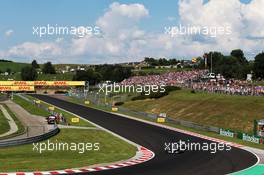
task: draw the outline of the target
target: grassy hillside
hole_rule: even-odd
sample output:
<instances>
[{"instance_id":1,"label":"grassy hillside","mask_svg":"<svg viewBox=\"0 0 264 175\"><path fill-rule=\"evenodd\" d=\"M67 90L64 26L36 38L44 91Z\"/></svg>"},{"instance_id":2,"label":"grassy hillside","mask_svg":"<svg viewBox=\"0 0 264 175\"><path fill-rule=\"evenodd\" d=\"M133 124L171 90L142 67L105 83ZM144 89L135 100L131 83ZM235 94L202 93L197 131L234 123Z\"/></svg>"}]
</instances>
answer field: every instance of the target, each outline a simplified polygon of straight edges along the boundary
<instances>
[{"instance_id":1,"label":"grassy hillside","mask_svg":"<svg viewBox=\"0 0 264 175\"><path fill-rule=\"evenodd\" d=\"M11 72L20 72L22 68L30 64L26 63L22 63L12 62L0 62L0 69L3 73L4 72L8 69L11 69Z\"/></svg>"},{"instance_id":2,"label":"grassy hillside","mask_svg":"<svg viewBox=\"0 0 264 175\"><path fill-rule=\"evenodd\" d=\"M49 81L56 80L72 80L74 75L74 73L66 73L64 74L42 74L38 75L37 81L38 80L47 80L45 81L51 80Z\"/></svg>"},{"instance_id":3,"label":"grassy hillside","mask_svg":"<svg viewBox=\"0 0 264 175\"><path fill-rule=\"evenodd\" d=\"M51 80L49 81L55 80L60 81L67 80L71 81L74 75L74 73L66 73L64 74L39 74L37 80L42 80L46 81ZM5 80L11 79L19 81L20 79L21 81L21 77L20 73L16 73L11 75L6 76L4 75L0 75L0 80L4 81Z\"/></svg>"},{"instance_id":4,"label":"grassy hillside","mask_svg":"<svg viewBox=\"0 0 264 175\"><path fill-rule=\"evenodd\" d=\"M253 119L264 119L264 97L238 96L232 96L216 94L197 93L193 94L188 90L182 90L180 91L171 92L168 96L156 100L152 99L149 99L141 101L137 101L125 102L124 107L141 111L145 111L153 113L167 112L168 116L181 119L195 122L201 124L233 129L234 130L247 132L252 133L253 131Z\"/></svg>"}]
</instances>

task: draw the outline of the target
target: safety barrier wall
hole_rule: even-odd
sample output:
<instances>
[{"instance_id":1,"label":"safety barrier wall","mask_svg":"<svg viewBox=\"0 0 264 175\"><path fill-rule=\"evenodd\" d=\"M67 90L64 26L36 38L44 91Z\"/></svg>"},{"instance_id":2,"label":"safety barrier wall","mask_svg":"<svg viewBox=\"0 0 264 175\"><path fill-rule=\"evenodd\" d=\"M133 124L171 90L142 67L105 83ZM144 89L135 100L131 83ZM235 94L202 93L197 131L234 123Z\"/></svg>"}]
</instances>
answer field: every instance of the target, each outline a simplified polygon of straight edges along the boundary
<instances>
[{"instance_id":1,"label":"safety barrier wall","mask_svg":"<svg viewBox=\"0 0 264 175\"><path fill-rule=\"evenodd\" d=\"M33 143L45 140L53 136L54 136L59 133L60 130L59 129L56 125L53 129L46 133L41 135L30 137L18 139L10 140L12 139L8 140L0 141L0 147L5 147L21 145L26 144Z\"/></svg>"}]
</instances>

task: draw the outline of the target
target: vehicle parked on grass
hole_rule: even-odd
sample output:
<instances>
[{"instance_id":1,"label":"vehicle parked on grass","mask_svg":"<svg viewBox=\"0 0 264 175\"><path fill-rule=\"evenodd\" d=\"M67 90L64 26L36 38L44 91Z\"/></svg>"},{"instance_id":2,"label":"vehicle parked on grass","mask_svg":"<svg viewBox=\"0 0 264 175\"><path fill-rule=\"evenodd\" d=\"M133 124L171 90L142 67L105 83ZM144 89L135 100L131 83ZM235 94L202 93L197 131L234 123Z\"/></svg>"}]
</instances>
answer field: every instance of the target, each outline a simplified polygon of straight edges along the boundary
<instances>
[{"instance_id":1,"label":"vehicle parked on grass","mask_svg":"<svg viewBox=\"0 0 264 175\"><path fill-rule=\"evenodd\" d=\"M46 118L48 124L55 124L56 122L56 117L53 115L51 115Z\"/></svg>"},{"instance_id":2,"label":"vehicle parked on grass","mask_svg":"<svg viewBox=\"0 0 264 175\"><path fill-rule=\"evenodd\" d=\"M215 79L216 77L215 73L209 73L207 74L201 78L205 79Z\"/></svg>"}]
</instances>

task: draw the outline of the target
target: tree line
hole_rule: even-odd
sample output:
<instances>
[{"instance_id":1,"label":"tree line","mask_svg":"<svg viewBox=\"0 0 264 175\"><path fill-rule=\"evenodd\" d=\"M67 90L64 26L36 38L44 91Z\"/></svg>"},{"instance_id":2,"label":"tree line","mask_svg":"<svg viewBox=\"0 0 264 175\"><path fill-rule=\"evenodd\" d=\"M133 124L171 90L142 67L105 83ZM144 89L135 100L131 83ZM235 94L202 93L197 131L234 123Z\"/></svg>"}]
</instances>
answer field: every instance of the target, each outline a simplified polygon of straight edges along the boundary
<instances>
[{"instance_id":1,"label":"tree line","mask_svg":"<svg viewBox=\"0 0 264 175\"><path fill-rule=\"evenodd\" d=\"M87 69L89 70L83 71L76 71L76 73L73 78L73 80L80 81L90 81L88 82L92 85L94 85L102 81L106 81L119 82L131 76L132 72L131 71L131 67L124 67L120 65L111 65L105 64L103 65L96 65L92 68Z\"/></svg>"},{"instance_id":2,"label":"tree line","mask_svg":"<svg viewBox=\"0 0 264 175\"><path fill-rule=\"evenodd\" d=\"M132 73L131 71L131 67L124 67L120 65L111 65L106 64L102 65L96 65L86 70L76 70L74 77L73 75L73 80L76 81L88 81L92 85L96 84L102 81L107 81L107 80L115 82L119 82L126 78L130 77ZM21 74L21 79L25 81L32 81L37 79L38 77L37 69L40 69L40 67L36 60L33 60L30 66L27 66L22 69ZM48 63L43 64L41 70L43 74L56 74L56 70L55 69L51 62L46 62Z\"/></svg>"},{"instance_id":3,"label":"tree line","mask_svg":"<svg viewBox=\"0 0 264 175\"><path fill-rule=\"evenodd\" d=\"M232 52L228 55L224 55L220 52L215 51L206 53L202 57L198 57L196 63L193 63L193 68L200 69L211 69L211 64L212 66L212 72L216 73L217 74L221 74L225 77L227 78L244 79L247 77L247 74L253 74L253 78L258 79L264 79L264 52L260 53L255 56L254 60L249 61L245 56L243 50L239 49L236 49L231 51ZM157 59L149 57L146 57L144 61L150 66L160 66L175 65L183 62L182 60L172 59L161 58Z\"/></svg>"},{"instance_id":4,"label":"tree line","mask_svg":"<svg viewBox=\"0 0 264 175\"><path fill-rule=\"evenodd\" d=\"M172 59L161 58L157 59L150 57L145 57L144 59L144 63L145 61L148 65L153 67L158 66L166 66L173 65L177 65L177 64L182 62L182 60L178 60L174 58Z\"/></svg>"},{"instance_id":5,"label":"tree line","mask_svg":"<svg viewBox=\"0 0 264 175\"><path fill-rule=\"evenodd\" d=\"M254 79L263 79L264 77L264 52L260 53L255 56L254 60L249 61L245 56L243 51L241 49L237 49L231 51L230 55L224 55L220 52L213 52L205 53L202 59L201 57L198 58L199 62L197 66L199 68L205 68L206 63L205 62L207 59L207 67L210 71L212 64L212 72L221 74L225 77L228 78L242 79L246 79L248 73L249 74L253 74Z\"/></svg>"},{"instance_id":6,"label":"tree line","mask_svg":"<svg viewBox=\"0 0 264 175\"><path fill-rule=\"evenodd\" d=\"M222 74L225 78L245 79L247 75L252 73L254 78L259 80L264 79L264 52L257 54L254 59L250 61L245 57L244 53L241 49L237 49L231 51L230 55L224 55L220 52L211 52L205 53L203 57L197 57L197 63L194 63L194 68L199 69L203 69L205 68L210 69L212 64L212 72ZM105 65L96 65L85 70L77 70L74 76L73 75L73 80L77 80L88 81L93 84L108 80L110 81L119 82L126 78L132 76L131 67L125 67L117 64L113 65L103 64ZM30 66L24 67L21 72L21 80L36 80L38 76L37 69L40 69L40 67L36 60L33 60ZM174 65L178 63L182 62L182 60L170 59L163 58L157 59L146 57L144 61L151 66L157 66ZM50 61L42 65L41 70L43 74L56 74L56 70Z\"/></svg>"},{"instance_id":7,"label":"tree line","mask_svg":"<svg viewBox=\"0 0 264 175\"><path fill-rule=\"evenodd\" d=\"M38 74L37 69L40 69L40 67L36 60L33 60L31 64L32 65L27 66L22 68L21 73L21 79L24 81L32 81L37 79L38 78ZM43 74L56 74L56 71L54 67L51 62L46 62L48 63L44 63L41 70Z\"/></svg>"}]
</instances>

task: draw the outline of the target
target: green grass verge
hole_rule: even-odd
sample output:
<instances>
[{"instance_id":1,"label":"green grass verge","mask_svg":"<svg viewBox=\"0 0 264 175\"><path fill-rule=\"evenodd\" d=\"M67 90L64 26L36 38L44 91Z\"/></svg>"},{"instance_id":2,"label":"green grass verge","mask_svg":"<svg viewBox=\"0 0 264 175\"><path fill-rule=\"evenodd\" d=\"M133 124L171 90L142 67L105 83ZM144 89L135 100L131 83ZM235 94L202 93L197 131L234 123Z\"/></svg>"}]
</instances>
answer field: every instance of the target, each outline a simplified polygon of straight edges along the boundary
<instances>
[{"instance_id":1,"label":"green grass verge","mask_svg":"<svg viewBox=\"0 0 264 175\"><path fill-rule=\"evenodd\" d=\"M264 144L257 144L245 141L239 139L222 136L216 133L203 131L186 127L172 123L168 122L166 122L162 124L184 130L189 131L207 136L220 139L223 140L239 144L251 147L262 149L264 149ZM156 120L141 116L135 114L130 112L117 112L119 113L131 116L137 118L153 122L156 122ZM111 109L102 106L98 106L94 104L88 104L90 105L86 105L86 106L97 109L109 112L111 112ZM78 99L77 99L74 97L68 97L68 101L72 102L73 103L80 104L84 105L84 100Z\"/></svg>"},{"instance_id":2,"label":"green grass verge","mask_svg":"<svg viewBox=\"0 0 264 175\"><path fill-rule=\"evenodd\" d=\"M3 134L9 131L10 129L10 127L8 121L1 110L0 111L0 134Z\"/></svg>"},{"instance_id":3,"label":"green grass verge","mask_svg":"<svg viewBox=\"0 0 264 175\"><path fill-rule=\"evenodd\" d=\"M24 126L23 125L18 119L16 116L10 109L6 104L2 104L7 111L13 119L15 122L18 128L18 131L10 135L3 137L1 137L1 139L5 139L17 136L22 134L26 132L24 131L26 131Z\"/></svg>"},{"instance_id":4,"label":"green grass verge","mask_svg":"<svg viewBox=\"0 0 264 175\"><path fill-rule=\"evenodd\" d=\"M100 143L100 151L87 151L82 154L75 151L49 151L41 153L33 151L33 144L14 147L4 148L0 148L0 172L8 172L31 171L36 171L53 170L87 166L97 164L113 162L121 160L125 160L130 158L134 156L136 152L136 147L135 147L116 137L112 136L112 135L101 130L91 130L69 129L61 129L60 133L54 137L50 138L50 142L57 143ZM48 141L43 141L46 143Z\"/></svg>"},{"instance_id":5,"label":"green grass verge","mask_svg":"<svg viewBox=\"0 0 264 175\"><path fill-rule=\"evenodd\" d=\"M263 97L243 96L233 96L220 94L196 93L191 93L190 90L182 90L171 92L169 95L159 99L149 99L138 101L134 101L126 102L123 106L129 109L139 111L144 111L150 113L159 113L166 112L169 117L174 118L181 119L194 122L198 124L213 126L229 129L237 131L249 133L253 133L253 123L254 119L263 119L264 117L264 99Z\"/></svg>"},{"instance_id":6,"label":"green grass verge","mask_svg":"<svg viewBox=\"0 0 264 175\"><path fill-rule=\"evenodd\" d=\"M14 95L13 97L13 101L22 107L31 114L45 117L49 115L49 112L43 109L39 108L31 103L23 99L17 95Z\"/></svg>"},{"instance_id":7,"label":"green grass verge","mask_svg":"<svg viewBox=\"0 0 264 175\"><path fill-rule=\"evenodd\" d=\"M74 116L74 115L67 112L56 107L55 106L55 110L54 111L58 113L62 113L64 117L65 117L67 121L71 126L76 126L89 127L93 127L95 126L90 123L82 119L79 119L81 120L77 123L73 123L71 122L71 118L75 118L77 116ZM35 100L39 100L38 99L33 97L29 95L23 95L27 98L33 100L31 101ZM51 106L53 106L49 104L42 101L41 100L41 104L47 107ZM42 108L38 108L36 105L35 108L36 106L39 111ZM46 114L45 116L47 116Z\"/></svg>"}]
</instances>

